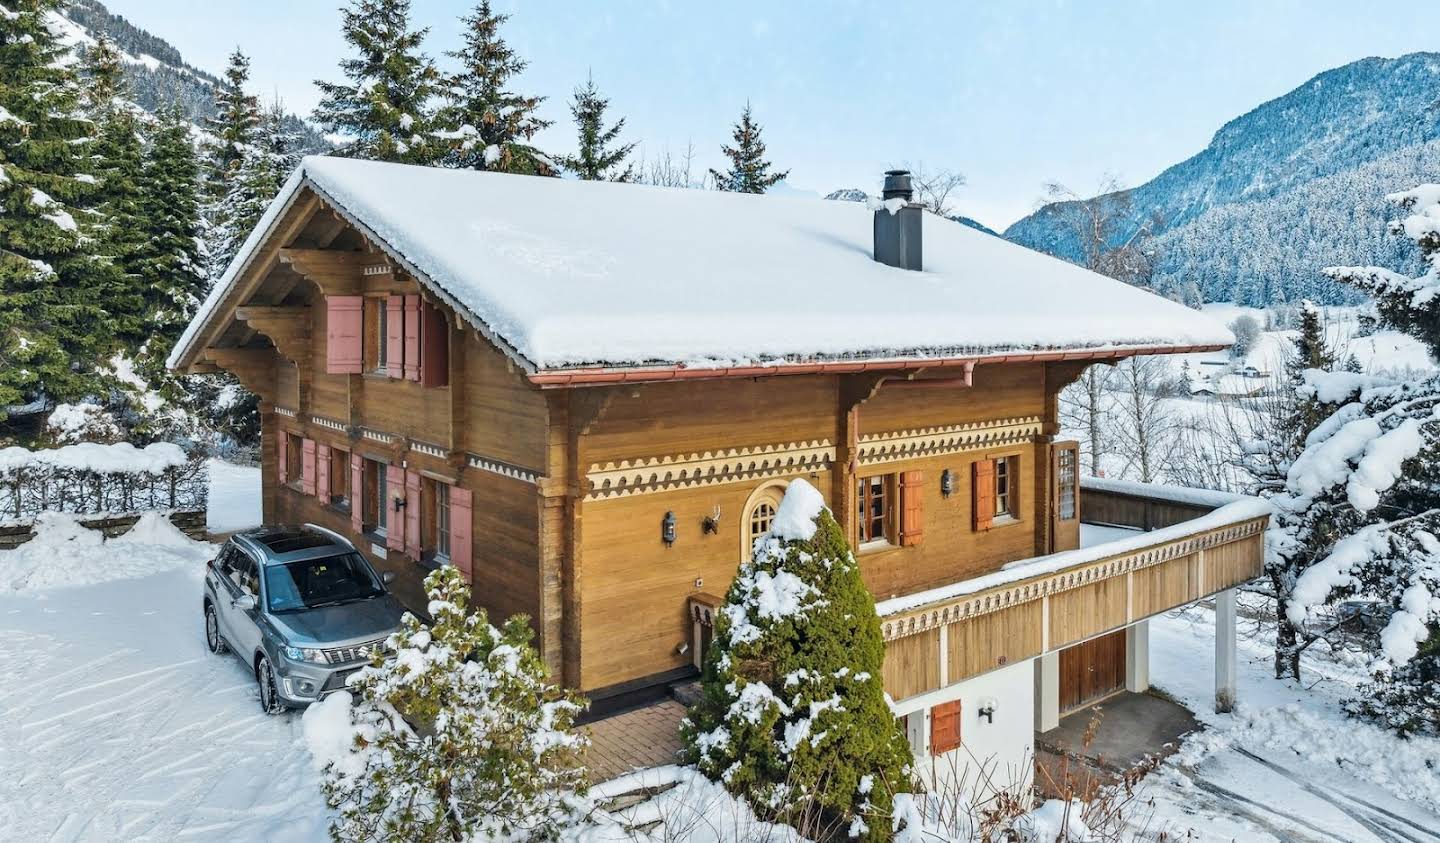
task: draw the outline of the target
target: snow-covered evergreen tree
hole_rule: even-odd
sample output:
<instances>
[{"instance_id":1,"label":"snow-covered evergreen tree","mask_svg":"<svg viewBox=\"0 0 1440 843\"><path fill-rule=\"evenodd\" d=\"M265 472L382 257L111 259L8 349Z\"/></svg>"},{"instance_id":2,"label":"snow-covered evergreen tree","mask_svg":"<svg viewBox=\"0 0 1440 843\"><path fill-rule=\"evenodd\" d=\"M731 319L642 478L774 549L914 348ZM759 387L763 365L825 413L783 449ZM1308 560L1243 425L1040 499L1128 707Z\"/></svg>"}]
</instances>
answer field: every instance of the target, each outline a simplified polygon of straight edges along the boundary
<instances>
[{"instance_id":1,"label":"snow-covered evergreen tree","mask_svg":"<svg viewBox=\"0 0 1440 843\"><path fill-rule=\"evenodd\" d=\"M605 127L605 113L609 105L609 100L601 96L592 79L588 77L586 83L575 90L571 105L571 112L575 122L578 136L577 153L561 160L564 167L582 180L604 180L625 182L633 180L636 174L634 166L625 162L636 146L635 142L616 145L618 137L623 130L625 119L621 118L609 127Z\"/></svg>"},{"instance_id":2,"label":"snow-covered evergreen tree","mask_svg":"<svg viewBox=\"0 0 1440 843\"><path fill-rule=\"evenodd\" d=\"M766 147L761 137L762 127L752 119L752 109L747 101L739 121L734 127L732 133L734 146L722 146L722 151L730 160L730 165L725 171L709 170L717 189L730 192L763 193L786 177L789 171L771 172L772 163L765 158Z\"/></svg>"},{"instance_id":3,"label":"snow-covered evergreen tree","mask_svg":"<svg viewBox=\"0 0 1440 843\"><path fill-rule=\"evenodd\" d=\"M892 795L911 791L909 746L887 704L882 683L884 644L874 605L843 533L818 492L803 479L791 481L769 533L756 541L752 559L742 565L719 613L702 678L702 697L681 727L689 758L707 776L784 820L800 822L817 809L846 824L863 839L887 839Z\"/></svg>"},{"instance_id":4,"label":"snow-covered evergreen tree","mask_svg":"<svg viewBox=\"0 0 1440 843\"><path fill-rule=\"evenodd\" d=\"M587 741L571 727L581 706L574 696L546 682L544 665L529 641L532 630L523 615L512 618L501 631L491 625L483 609L467 615L469 589L458 569L446 565L425 578L433 624L427 627L407 613L403 629L390 638L393 656L378 655L349 681L354 708L346 695L336 695L305 713L307 738L339 756L326 765L322 785L330 805L339 812L330 830L336 841L525 841L553 839L570 820L583 784L583 771L576 762ZM333 746L337 734L346 747Z\"/></svg>"},{"instance_id":5,"label":"snow-covered evergreen tree","mask_svg":"<svg viewBox=\"0 0 1440 843\"><path fill-rule=\"evenodd\" d=\"M520 95L509 89L513 78L528 66L500 36L500 27L510 16L494 12L488 0L481 0L472 13L461 20L465 26L463 48L447 54L458 62L460 70L444 79L446 103L439 111L438 121L449 146L444 165L462 168L537 175L555 175L556 169L550 160L531 143L535 134L551 124L535 114L544 97Z\"/></svg>"},{"instance_id":6,"label":"snow-covered evergreen tree","mask_svg":"<svg viewBox=\"0 0 1440 843\"><path fill-rule=\"evenodd\" d=\"M296 136L285 124L283 107L277 102L267 110L241 155L231 175L227 177L224 196L211 213L212 221L209 242L211 276L218 279L229 265L299 161Z\"/></svg>"},{"instance_id":7,"label":"snow-covered evergreen tree","mask_svg":"<svg viewBox=\"0 0 1440 843\"><path fill-rule=\"evenodd\" d=\"M1306 448L1289 469L1285 492L1276 496L1277 522L1269 537L1271 564L1282 568L1290 585L1279 597L1282 620L1294 630L1292 652L1276 654L1298 661L1298 651L1316 638L1304 630L1312 609L1345 596L1377 599L1392 610L1380 637L1374 665L1380 690L1357 710L1403 729L1420 707L1428 705L1433 729L1440 669L1434 645L1440 622L1440 375L1421 380L1391 380L1344 372L1326 373L1311 369L1305 373L1304 396L1332 411L1306 438ZM1428 185L1389 197L1411 212L1395 229L1417 242L1428 270L1414 278L1376 267L1336 267L1327 274L1376 295L1391 323L1411 330L1440 361L1440 344L1433 333L1435 300L1440 299L1440 185Z\"/></svg>"},{"instance_id":8,"label":"snow-covered evergreen tree","mask_svg":"<svg viewBox=\"0 0 1440 843\"><path fill-rule=\"evenodd\" d=\"M260 108L258 99L244 90L250 79L250 59L237 47L229 56L223 84L215 89L215 116L205 120L205 126L214 139L207 150L208 165L205 182L207 193L216 198L222 197L240 166L260 124Z\"/></svg>"},{"instance_id":9,"label":"snow-covered evergreen tree","mask_svg":"<svg viewBox=\"0 0 1440 843\"><path fill-rule=\"evenodd\" d=\"M199 159L190 135L190 128L178 106L161 113L150 141L140 183L140 206L145 224L145 236L132 261L133 271L138 276L149 338L136 357L143 373L155 380L162 376L166 357L208 290L204 250L201 238Z\"/></svg>"},{"instance_id":10,"label":"snow-covered evergreen tree","mask_svg":"<svg viewBox=\"0 0 1440 843\"><path fill-rule=\"evenodd\" d=\"M336 149L335 154L355 158L426 165L435 163L443 149L434 134L432 103L441 77L434 64L421 48L429 29L410 29L410 0L352 0L343 13L342 34L357 55L339 62L347 83L316 82L323 96L312 118L326 130L349 138Z\"/></svg>"},{"instance_id":11,"label":"snow-covered evergreen tree","mask_svg":"<svg viewBox=\"0 0 1440 843\"><path fill-rule=\"evenodd\" d=\"M106 356L112 341L104 300L115 289L116 269L106 258L93 256L85 210L94 202L95 181L87 154L94 125L83 114L81 93L73 66L62 60L62 48L44 20L59 7L59 0L28 0L0 12L0 292L0 422L18 406L43 407L44 402L80 399L99 390L102 381L95 364Z\"/></svg>"}]
</instances>

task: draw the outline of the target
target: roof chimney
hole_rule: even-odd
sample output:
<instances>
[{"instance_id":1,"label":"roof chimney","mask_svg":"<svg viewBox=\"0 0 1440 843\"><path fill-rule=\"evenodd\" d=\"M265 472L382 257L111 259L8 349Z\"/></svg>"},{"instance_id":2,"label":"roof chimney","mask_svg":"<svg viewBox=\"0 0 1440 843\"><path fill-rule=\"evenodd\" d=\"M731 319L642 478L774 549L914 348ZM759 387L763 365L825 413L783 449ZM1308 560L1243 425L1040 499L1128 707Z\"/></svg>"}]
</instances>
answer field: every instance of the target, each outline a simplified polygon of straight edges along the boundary
<instances>
[{"instance_id":1,"label":"roof chimney","mask_svg":"<svg viewBox=\"0 0 1440 843\"><path fill-rule=\"evenodd\" d=\"M918 271L922 269L922 231L923 205L913 202L913 191L910 173L906 170L886 170L882 194L883 206L874 211L874 259L879 262L902 269Z\"/></svg>"}]
</instances>

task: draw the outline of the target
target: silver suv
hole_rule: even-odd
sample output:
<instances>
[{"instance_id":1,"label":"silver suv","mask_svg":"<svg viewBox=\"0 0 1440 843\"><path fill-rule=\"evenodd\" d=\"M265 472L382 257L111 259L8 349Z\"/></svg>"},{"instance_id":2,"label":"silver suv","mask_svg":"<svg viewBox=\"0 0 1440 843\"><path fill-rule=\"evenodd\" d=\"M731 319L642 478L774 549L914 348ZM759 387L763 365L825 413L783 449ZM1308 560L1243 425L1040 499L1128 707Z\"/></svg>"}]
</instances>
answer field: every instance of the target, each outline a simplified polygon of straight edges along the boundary
<instances>
[{"instance_id":1,"label":"silver suv","mask_svg":"<svg viewBox=\"0 0 1440 843\"><path fill-rule=\"evenodd\" d=\"M272 714L308 704L344 688L347 677L363 666L374 649L384 647L387 637L399 628L405 610L386 588L394 574L379 576L352 544L336 533L309 524L298 527L264 527L235 534L206 567L203 606L207 646L216 654L232 651L255 673L262 710Z\"/></svg>"}]
</instances>

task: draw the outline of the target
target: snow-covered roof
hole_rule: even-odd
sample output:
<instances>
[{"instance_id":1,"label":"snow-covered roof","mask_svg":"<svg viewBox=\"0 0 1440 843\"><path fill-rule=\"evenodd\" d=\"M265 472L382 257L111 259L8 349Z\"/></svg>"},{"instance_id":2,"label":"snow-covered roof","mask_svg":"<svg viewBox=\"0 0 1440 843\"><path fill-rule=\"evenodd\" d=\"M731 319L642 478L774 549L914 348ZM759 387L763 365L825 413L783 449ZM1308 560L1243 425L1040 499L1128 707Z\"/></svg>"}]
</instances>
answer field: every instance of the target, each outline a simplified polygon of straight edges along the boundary
<instances>
[{"instance_id":1,"label":"snow-covered roof","mask_svg":"<svg viewBox=\"0 0 1440 843\"><path fill-rule=\"evenodd\" d=\"M176 346L172 366L187 358L200 327L209 321L270 227L303 187L310 187L367 230L367 234L531 371L581 366L676 365L709 368L823 360L924 359L1016 351L1224 345L1234 340L1228 329L1201 313L1070 264L927 213L924 219L924 272L900 270L872 260L872 212L862 204L440 169L323 157L306 158Z\"/></svg>"}]
</instances>

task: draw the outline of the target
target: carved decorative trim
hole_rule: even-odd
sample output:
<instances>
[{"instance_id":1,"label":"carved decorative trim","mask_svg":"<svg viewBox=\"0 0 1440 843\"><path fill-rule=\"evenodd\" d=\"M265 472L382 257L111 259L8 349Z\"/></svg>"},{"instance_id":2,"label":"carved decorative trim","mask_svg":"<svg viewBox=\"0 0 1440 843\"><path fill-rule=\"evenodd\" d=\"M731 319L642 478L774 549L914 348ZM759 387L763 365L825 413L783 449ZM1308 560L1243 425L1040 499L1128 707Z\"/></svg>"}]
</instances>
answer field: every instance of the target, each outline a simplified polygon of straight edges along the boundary
<instances>
[{"instance_id":1,"label":"carved decorative trim","mask_svg":"<svg viewBox=\"0 0 1440 843\"><path fill-rule=\"evenodd\" d=\"M538 483L539 476L536 472L496 460L469 453L466 459L467 466L525 482L533 484Z\"/></svg>"},{"instance_id":2,"label":"carved decorative trim","mask_svg":"<svg viewBox=\"0 0 1440 843\"><path fill-rule=\"evenodd\" d=\"M372 264L364 267L362 271L364 276L373 276L393 274L393 267L388 264Z\"/></svg>"},{"instance_id":3,"label":"carved decorative trim","mask_svg":"<svg viewBox=\"0 0 1440 843\"><path fill-rule=\"evenodd\" d=\"M1250 538L1262 534L1268 522L1268 518L1259 518L1118 556L967 595L882 618L882 633L886 642L1008 608L1185 557L1200 551Z\"/></svg>"},{"instance_id":4,"label":"carved decorative trim","mask_svg":"<svg viewBox=\"0 0 1440 843\"><path fill-rule=\"evenodd\" d=\"M276 414L293 419L297 418L297 413L295 410L279 406L275 406L274 411Z\"/></svg>"},{"instance_id":5,"label":"carved decorative trim","mask_svg":"<svg viewBox=\"0 0 1440 843\"><path fill-rule=\"evenodd\" d=\"M427 443L415 440L411 440L409 443L410 448L414 451L434 457L444 459L448 457L449 453L447 449Z\"/></svg>"},{"instance_id":6,"label":"carved decorative trim","mask_svg":"<svg viewBox=\"0 0 1440 843\"><path fill-rule=\"evenodd\" d=\"M311 415L310 420L320 426L336 430L342 432L348 432L348 426L341 422L317 415Z\"/></svg>"},{"instance_id":7,"label":"carved decorative trim","mask_svg":"<svg viewBox=\"0 0 1440 843\"><path fill-rule=\"evenodd\" d=\"M588 485L587 500L602 500L681 488L747 481L826 469L835 457L835 447L827 440L811 441L623 461L592 465L587 473Z\"/></svg>"},{"instance_id":8,"label":"carved decorative trim","mask_svg":"<svg viewBox=\"0 0 1440 843\"><path fill-rule=\"evenodd\" d=\"M361 434L363 438L389 445L395 442L400 438L397 436L368 428L361 428Z\"/></svg>"},{"instance_id":9,"label":"carved decorative trim","mask_svg":"<svg viewBox=\"0 0 1440 843\"><path fill-rule=\"evenodd\" d=\"M857 454L860 466L870 466L899 461L974 450L988 449L1033 441L1042 431L1042 419L1038 415L945 426L862 435L858 443Z\"/></svg>"}]
</instances>

